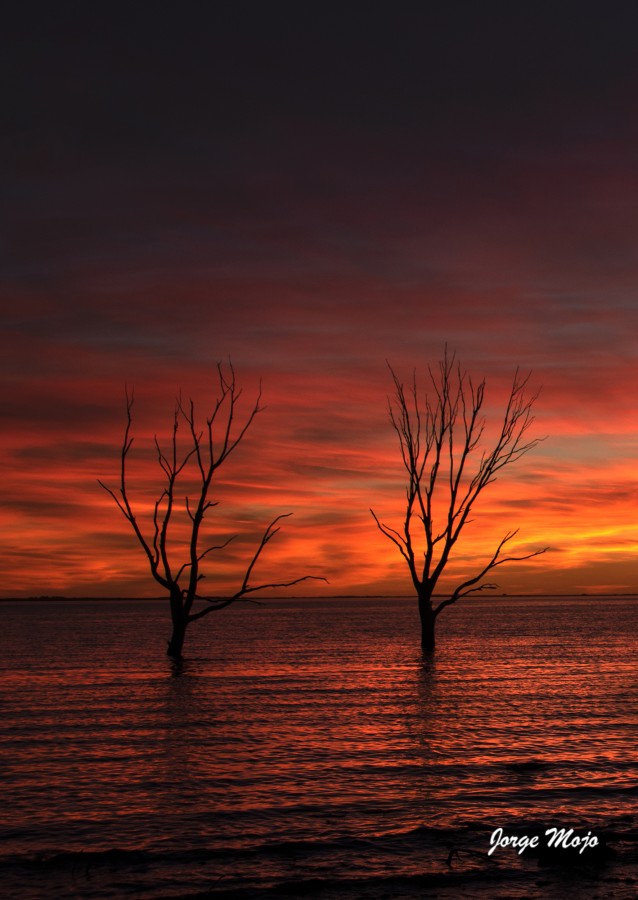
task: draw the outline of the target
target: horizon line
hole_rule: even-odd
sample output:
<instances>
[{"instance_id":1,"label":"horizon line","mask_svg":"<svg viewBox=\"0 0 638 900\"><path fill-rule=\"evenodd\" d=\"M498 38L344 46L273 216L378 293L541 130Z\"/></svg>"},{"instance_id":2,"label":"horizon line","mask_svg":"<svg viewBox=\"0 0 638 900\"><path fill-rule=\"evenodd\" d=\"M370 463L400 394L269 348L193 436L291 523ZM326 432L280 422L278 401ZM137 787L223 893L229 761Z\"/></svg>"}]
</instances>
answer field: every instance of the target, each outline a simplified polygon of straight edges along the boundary
<instances>
[{"instance_id":1,"label":"horizon line","mask_svg":"<svg viewBox=\"0 0 638 900\"><path fill-rule=\"evenodd\" d=\"M62 601L81 602L89 602L112 601L121 602L132 601L165 602L167 598L163 596L146 597L138 596L77 596L55 595L32 595L25 597L0 597L0 602L58 602ZM614 592L578 592L522 593L506 592L468 596L458 599L467 600L493 598L530 598L547 599L557 597L574 598L619 597L638 597L638 588L636 591ZM416 594L392 594L353 594L272 596L250 601L254 604L260 604L275 600L297 600L301 601L355 599L414 599ZM212 600L227 599L224 595L207 598ZM445 593L431 595L435 597L447 597ZM242 603L240 598L237 603Z\"/></svg>"}]
</instances>

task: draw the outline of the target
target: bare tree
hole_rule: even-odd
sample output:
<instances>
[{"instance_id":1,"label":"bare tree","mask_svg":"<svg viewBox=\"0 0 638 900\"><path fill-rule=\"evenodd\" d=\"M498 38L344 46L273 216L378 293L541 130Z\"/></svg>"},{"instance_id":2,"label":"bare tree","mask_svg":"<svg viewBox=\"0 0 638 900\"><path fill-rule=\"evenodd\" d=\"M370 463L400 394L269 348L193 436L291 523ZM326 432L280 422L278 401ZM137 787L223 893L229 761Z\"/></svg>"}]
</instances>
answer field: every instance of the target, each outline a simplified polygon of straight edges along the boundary
<instances>
[{"instance_id":1,"label":"bare tree","mask_svg":"<svg viewBox=\"0 0 638 900\"><path fill-rule=\"evenodd\" d=\"M193 400L184 405L179 397L175 404L171 442L166 453L155 436L154 442L158 463L163 473L163 487L154 505L150 535L145 535L132 506L127 485L127 459L133 443L132 422L133 392L126 391L127 422L121 452L120 484L116 491L99 481L100 485L109 493L130 525L147 559L152 576L169 594L172 625L172 633L168 646L168 655L176 659L181 658L186 631L189 624L267 588L288 587L310 579L326 580L308 575L283 582L252 585L250 579L263 551L280 529L279 523L290 513L275 517L267 527L245 570L240 587L228 597L206 597L197 592L204 575L201 567L209 554L225 548L237 535L202 549L202 530L206 513L218 503L210 498L215 474L243 439L257 414L262 411L260 391L252 409L242 423L237 423L238 405L242 392L237 386L233 366L229 364L227 373L218 363L219 393L201 431L196 423ZM175 513L179 505L185 513L188 535L186 557L175 561L174 544L169 547L169 538L177 524ZM195 476L195 496L177 495L187 468ZM186 448L181 450L177 439L181 424L187 432ZM195 608L196 601L202 601L203 606Z\"/></svg>"},{"instance_id":2,"label":"bare tree","mask_svg":"<svg viewBox=\"0 0 638 900\"><path fill-rule=\"evenodd\" d=\"M461 581L446 598L434 603L433 596L475 504L484 489L495 481L498 473L537 446L541 439L527 437L533 421L532 408L538 394L528 394L528 379L515 374L502 422L490 450L481 448L486 423L482 413L485 391L485 379L477 385L446 350L436 373L428 367L429 389L422 401L418 394L415 372L409 389L405 387L390 365L395 394L388 401L390 421L399 439L402 462L407 474L405 517L400 530L385 524L370 510L380 531L395 545L406 563L418 598L423 650L434 650L436 620L441 611L463 597L497 586L483 580L491 570L508 562L526 560L544 553L548 547L520 555L504 555L507 547L519 529L505 533L490 557L477 572Z\"/></svg>"}]
</instances>

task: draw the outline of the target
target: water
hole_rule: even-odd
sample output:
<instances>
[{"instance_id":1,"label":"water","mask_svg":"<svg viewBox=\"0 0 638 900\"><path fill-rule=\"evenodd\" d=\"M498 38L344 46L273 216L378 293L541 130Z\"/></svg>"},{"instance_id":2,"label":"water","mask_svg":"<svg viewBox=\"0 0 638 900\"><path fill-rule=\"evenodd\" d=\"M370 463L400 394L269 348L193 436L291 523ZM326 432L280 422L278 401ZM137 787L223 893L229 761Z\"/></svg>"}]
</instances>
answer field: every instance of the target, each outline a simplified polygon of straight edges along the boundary
<instances>
[{"instance_id":1,"label":"water","mask_svg":"<svg viewBox=\"0 0 638 900\"><path fill-rule=\"evenodd\" d=\"M469 599L442 613L436 659L426 665L419 652L415 603L407 600L292 601L226 610L194 624L187 638L187 662L177 670L164 655L168 630L164 605L148 601L1 603L3 635L0 778L2 786L0 894L27 900L60 898L293 897L341 898L424 897L635 897L638 890L638 679L638 600L612 598ZM500 847L488 856L491 833L539 835L541 851L552 825L607 840L607 853L556 851L554 856Z\"/></svg>"}]
</instances>

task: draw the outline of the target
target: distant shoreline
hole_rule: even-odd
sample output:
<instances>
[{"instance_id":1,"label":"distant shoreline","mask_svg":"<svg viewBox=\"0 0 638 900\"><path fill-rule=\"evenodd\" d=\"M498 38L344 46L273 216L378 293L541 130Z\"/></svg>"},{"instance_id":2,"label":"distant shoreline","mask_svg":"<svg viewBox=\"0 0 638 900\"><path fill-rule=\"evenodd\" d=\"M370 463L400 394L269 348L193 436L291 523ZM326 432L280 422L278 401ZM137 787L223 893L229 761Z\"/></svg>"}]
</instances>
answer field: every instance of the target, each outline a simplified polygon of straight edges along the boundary
<instances>
[{"instance_id":1,"label":"distant shoreline","mask_svg":"<svg viewBox=\"0 0 638 900\"><path fill-rule=\"evenodd\" d=\"M609 597L629 598L638 597L638 592L572 593L529 594L525 593L498 593L477 595L463 598L467 601L482 599L529 599L536 600L561 599L593 599ZM0 603L63 602L116 602L120 603L131 602L166 602L166 597L97 597L93 596L71 597L59 595L42 595L26 597L1 597ZM287 596L281 597L264 595L258 602L265 605L269 602L303 602L347 600L405 600L416 599L413 594L404 595L392 594L341 594L339 595L302 596ZM444 594L432 595L436 598L443 598L448 595ZM212 599L224 599L223 597Z\"/></svg>"}]
</instances>

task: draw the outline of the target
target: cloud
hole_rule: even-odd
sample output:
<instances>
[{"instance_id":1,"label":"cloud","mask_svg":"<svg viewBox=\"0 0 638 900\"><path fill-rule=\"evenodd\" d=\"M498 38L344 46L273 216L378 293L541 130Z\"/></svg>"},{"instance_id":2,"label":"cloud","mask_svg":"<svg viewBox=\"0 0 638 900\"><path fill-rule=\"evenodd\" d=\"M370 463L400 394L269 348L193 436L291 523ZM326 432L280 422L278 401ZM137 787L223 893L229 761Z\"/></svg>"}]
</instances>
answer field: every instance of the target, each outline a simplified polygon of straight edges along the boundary
<instances>
[{"instance_id":1,"label":"cloud","mask_svg":"<svg viewBox=\"0 0 638 900\"><path fill-rule=\"evenodd\" d=\"M274 576L275 562L330 572L332 590L389 592L405 587L405 573L370 521L368 507L400 522L404 492L403 474L385 406L390 383L386 359L404 378L437 362L446 341L473 374L487 377L486 416L497 422L517 365L540 387L534 434L548 439L492 488L463 552L468 565L513 523L526 546L550 543L561 551L510 577L509 585L548 590L573 584L608 584L622 557L622 583L638 583L638 565L631 562L635 493L638 353L636 137L628 126L635 103L634 11L598 15L511 11L497 19L469 11L462 22L446 8L360 17L345 11L279 17L257 11L248 21L229 6L216 20L145 17L128 10L126 29L110 18L47 16L26 23L15 8L3 85L8 101L2 173L7 230L1 287L7 313L1 353L4 496L0 561L6 590L48 591L51 583L74 589L154 591L124 520L95 482L98 477L116 485L125 418L124 384L136 387L130 478L145 521L162 486L152 439L170 437L175 396L181 388L204 413L216 396L215 362L232 357L245 390L245 416L263 381L264 405L241 446L219 473L214 529L251 536L281 510L295 512L264 570ZM234 546L219 572L229 580L239 559Z\"/></svg>"}]
</instances>

